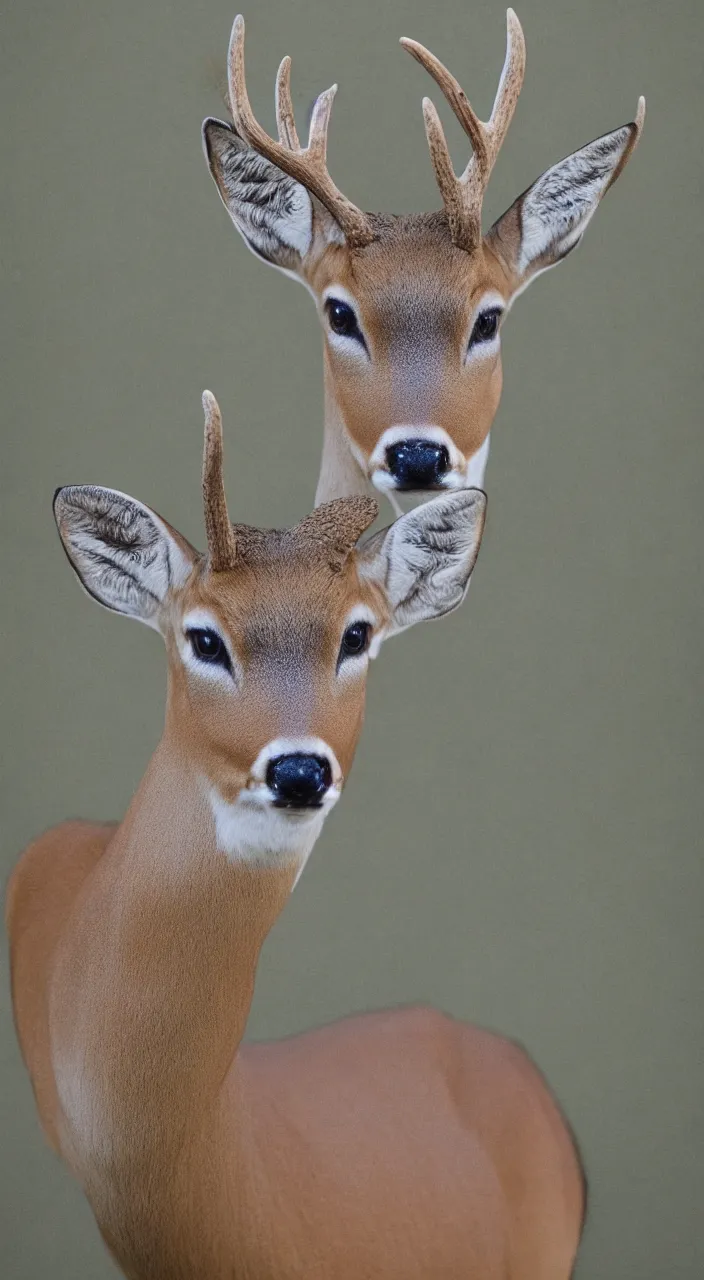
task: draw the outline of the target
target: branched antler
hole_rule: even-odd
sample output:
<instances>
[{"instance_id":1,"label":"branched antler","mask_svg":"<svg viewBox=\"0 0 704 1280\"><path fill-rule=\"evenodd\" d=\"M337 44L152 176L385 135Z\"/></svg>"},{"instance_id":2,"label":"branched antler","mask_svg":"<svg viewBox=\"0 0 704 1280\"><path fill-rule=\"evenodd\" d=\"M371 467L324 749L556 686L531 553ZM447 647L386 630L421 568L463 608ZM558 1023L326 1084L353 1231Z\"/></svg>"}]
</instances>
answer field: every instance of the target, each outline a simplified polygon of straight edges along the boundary
<instances>
[{"instance_id":1,"label":"branched antler","mask_svg":"<svg viewBox=\"0 0 704 1280\"><path fill-rule=\"evenodd\" d=\"M479 120L460 85L439 60L423 46L412 40L402 37L401 44L432 76L471 141L473 153L463 174L459 178L454 171L444 131L434 104L427 98L423 98L423 111L427 138L435 174L447 214L453 241L460 248L471 251L481 238L481 213L483 197L491 172L511 121L522 85L525 68L525 44L521 26L514 11L510 7L507 11L507 48L505 62L490 119L487 123Z\"/></svg>"},{"instance_id":2,"label":"branched antler","mask_svg":"<svg viewBox=\"0 0 704 1280\"><path fill-rule=\"evenodd\" d=\"M279 69L276 84L276 112L279 141L272 139L258 123L252 111L246 90L244 56L244 18L238 14L233 26L229 50L228 75L230 107L236 128L245 143L302 185L323 204L336 220L351 247L361 247L370 243L374 238L369 219L339 191L329 174L326 161L327 134L336 85L320 94L314 105L307 147L301 148L296 130L290 90L290 58L284 58Z\"/></svg>"}]
</instances>

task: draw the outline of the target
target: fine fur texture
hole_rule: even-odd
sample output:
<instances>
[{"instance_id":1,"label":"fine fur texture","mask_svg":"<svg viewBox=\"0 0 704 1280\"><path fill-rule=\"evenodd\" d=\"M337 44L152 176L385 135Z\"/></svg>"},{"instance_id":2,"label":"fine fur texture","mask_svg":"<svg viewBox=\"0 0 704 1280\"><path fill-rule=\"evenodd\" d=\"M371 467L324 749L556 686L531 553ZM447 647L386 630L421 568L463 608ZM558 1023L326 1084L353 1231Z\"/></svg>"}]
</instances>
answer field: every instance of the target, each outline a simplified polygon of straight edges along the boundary
<instances>
[{"instance_id":1,"label":"fine fur texture","mask_svg":"<svg viewBox=\"0 0 704 1280\"><path fill-rule=\"evenodd\" d=\"M388 530L376 535L365 546L365 572L379 576L383 573L386 589L393 604L393 631L400 631L422 619L443 616L458 607L465 596L480 544L486 515L486 496L481 490L469 489L424 504L400 517Z\"/></svg>"},{"instance_id":2,"label":"fine fur texture","mask_svg":"<svg viewBox=\"0 0 704 1280\"><path fill-rule=\"evenodd\" d=\"M109 607L158 626L165 640L169 684L164 731L122 824L64 823L26 848L8 886L7 913L15 1023L44 1132L86 1192L103 1239L128 1280L443 1280L568 1280L579 1243L584 1188L574 1142L548 1087L525 1053L506 1040L426 1007L391 1010L356 1017L272 1044L243 1044L261 948L298 880L325 818L349 774L363 722L368 661L385 635L456 606L465 591L482 535L486 497L474 490L440 495L358 547L352 543L375 516L377 504L357 497L330 503L288 531L260 530L226 523L237 553L229 568L216 567L144 505L111 490L73 486L58 492L55 509L62 541L81 580ZM321 778L314 795L282 794L277 772L283 759L290 771L311 763ZM205 520L224 521L218 457ZM206 396L206 436L220 440L218 406ZM350 647L349 630L362 624L367 643Z\"/></svg>"},{"instance_id":3,"label":"fine fur texture","mask_svg":"<svg viewBox=\"0 0 704 1280\"><path fill-rule=\"evenodd\" d=\"M181 582L187 567L179 547L170 537L165 523L144 505L117 491L88 485L62 487L54 495L54 514L64 548L80 582L88 593L106 607L153 625L166 592Z\"/></svg>"},{"instance_id":4,"label":"fine fur texture","mask_svg":"<svg viewBox=\"0 0 704 1280\"><path fill-rule=\"evenodd\" d=\"M522 229L520 255L516 266L522 276L530 266L547 257L551 263L565 256L578 242L604 193L613 180L617 169L633 141L637 126L633 123L597 139L555 165L540 177L521 199L520 209Z\"/></svg>"},{"instance_id":5,"label":"fine fur texture","mask_svg":"<svg viewBox=\"0 0 704 1280\"><path fill-rule=\"evenodd\" d=\"M316 504L340 496L365 495L373 487L386 493L397 513L403 480L379 443L391 438L402 443L444 437L451 443L441 471L417 482L420 493L483 482L490 430L500 401L502 380L500 328L514 300L538 274L562 260L578 243L603 196L624 169L642 132L645 103L641 100L634 120L552 166L481 236L482 196L517 102L524 70L524 39L515 13L507 14L507 57L489 122L479 120L458 83L434 55L412 40L401 43L433 76L472 143L473 153L461 178L455 175L435 107L426 99L423 112L443 201L442 211L410 215L362 213L329 186L325 149L332 90L322 96L313 112L313 150L300 148L290 98L290 62L284 58L277 81L278 144L268 136L252 117L244 83L243 26L238 19L232 36L230 85L235 124L206 119L203 129L205 155L222 201L246 244L262 259L303 283L315 299L324 334L325 428ZM498 322L488 342L476 341L488 307L494 309Z\"/></svg>"},{"instance_id":6,"label":"fine fur texture","mask_svg":"<svg viewBox=\"0 0 704 1280\"><path fill-rule=\"evenodd\" d=\"M305 188L243 142L231 125L210 118L204 125L204 143L209 164L218 177L217 181L226 207L238 210L236 225L252 250L269 261L275 261L284 268L291 268L307 254L312 240L312 206L310 197Z\"/></svg>"}]
</instances>

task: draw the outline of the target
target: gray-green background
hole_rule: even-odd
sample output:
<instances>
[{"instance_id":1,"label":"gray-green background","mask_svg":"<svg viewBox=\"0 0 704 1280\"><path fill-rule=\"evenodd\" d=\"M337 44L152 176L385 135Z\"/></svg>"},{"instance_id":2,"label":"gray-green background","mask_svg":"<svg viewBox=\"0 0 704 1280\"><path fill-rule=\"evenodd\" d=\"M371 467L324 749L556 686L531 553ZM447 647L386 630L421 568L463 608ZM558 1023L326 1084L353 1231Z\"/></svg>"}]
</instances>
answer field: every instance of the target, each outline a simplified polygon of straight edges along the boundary
<instances>
[{"instance_id":1,"label":"gray-green background","mask_svg":"<svg viewBox=\"0 0 704 1280\"><path fill-rule=\"evenodd\" d=\"M529 56L525 88L487 200L494 217L545 167L587 140L630 119L642 91L650 109L641 146L572 258L521 297L504 331L505 392L492 439L489 526L467 607L443 623L419 628L388 645L371 675L367 723L349 788L262 958L250 1034L278 1036L354 1010L422 998L523 1039L547 1074L573 1122L584 1151L593 1197L579 1273L582 1280L694 1280L704 1274L702 1219L702 701L701 142L703 6L690 2L520 0ZM161 730L165 662L155 636L91 605L71 578L51 520L51 492L61 482L100 482L135 494L200 543L201 388L214 389L226 415L228 487L233 518L261 524L292 523L309 508L315 488L322 423L321 337L307 294L248 254L221 207L200 152L201 117L222 112L218 88L233 12L229 2L18 0L6 9L2 47L3 341L2 874L31 837L66 815L113 817L123 812ZM503 57L504 6L494 0L265 0L247 9L250 90L256 110L271 128L273 76L283 52L293 55L295 100L302 116L316 91L338 80L329 159L335 179L365 209L417 210L438 204L419 111L426 76L395 44L404 33L429 44L462 80L480 112L488 113ZM4 1280L114 1276L80 1192L43 1144L15 1041L4 979L0 1055L0 1207ZM452 129L458 164L468 144Z\"/></svg>"}]
</instances>

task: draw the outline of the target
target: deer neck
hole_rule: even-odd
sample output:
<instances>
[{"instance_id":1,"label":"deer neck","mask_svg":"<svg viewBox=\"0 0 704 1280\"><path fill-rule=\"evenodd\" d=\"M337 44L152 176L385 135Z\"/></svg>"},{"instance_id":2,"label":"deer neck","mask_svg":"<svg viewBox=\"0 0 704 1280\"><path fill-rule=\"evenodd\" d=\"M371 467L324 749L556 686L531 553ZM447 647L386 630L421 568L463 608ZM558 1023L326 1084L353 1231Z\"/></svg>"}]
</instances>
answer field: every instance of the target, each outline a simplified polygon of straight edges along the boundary
<instances>
[{"instance_id":1,"label":"deer neck","mask_svg":"<svg viewBox=\"0 0 704 1280\"><path fill-rule=\"evenodd\" d=\"M229 1082L247 1021L261 946L289 895L299 866L279 859L228 857L218 846L215 822L203 782L165 736L156 752L126 817L96 867L59 959L52 995L52 1056L66 1129L65 1153L85 1183L99 1187L116 1177L123 1185L141 1175L154 1180L169 1174L188 1142L198 1141L216 1111L226 1076Z\"/></svg>"},{"instance_id":2,"label":"deer neck","mask_svg":"<svg viewBox=\"0 0 704 1280\"><path fill-rule=\"evenodd\" d=\"M373 490L353 453L343 415L335 394L334 383L328 367L327 359L324 357L324 404L325 416L323 445L319 478L315 498L315 506L339 497L373 494Z\"/></svg>"}]
</instances>

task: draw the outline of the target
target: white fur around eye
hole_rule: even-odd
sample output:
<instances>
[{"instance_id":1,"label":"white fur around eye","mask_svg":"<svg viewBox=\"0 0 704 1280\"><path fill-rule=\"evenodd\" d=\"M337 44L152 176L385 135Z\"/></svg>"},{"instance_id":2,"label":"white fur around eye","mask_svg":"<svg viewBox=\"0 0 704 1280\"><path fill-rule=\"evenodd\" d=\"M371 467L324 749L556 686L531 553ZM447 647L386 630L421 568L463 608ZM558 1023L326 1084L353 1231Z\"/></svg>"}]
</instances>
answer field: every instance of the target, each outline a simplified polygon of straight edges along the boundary
<instances>
[{"instance_id":1,"label":"white fur around eye","mask_svg":"<svg viewBox=\"0 0 704 1280\"><path fill-rule=\"evenodd\" d=\"M340 647L346 632L351 625L358 622L367 622L371 628L371 634L369 642L363 652L357 655L348 655L340 661L337 672L339 679L351 678L361 675L366 668L370 659L376 656L381 640L377 641L377 632L378 620L372 610L364 604L359 604L350 611L343 626L340 641Z\"/></svg>"},{"instance_id":2,"label":"white fur around eye","mask_svg":"<svg viewBox=\"0 0 704 1280\"><path fill-rule=\"evenodd\" d=\"M183 617L177 637L177 642L180 655L185 667L197 677L206 679L232 687L233 680L237 681L240 673L239 664L225 635L222 626L214 616L203 610L189 612ZM201 660L195 655L188 632L199 629L212 631L219 636L227 651L231 667L230 671L218 663L211 663Z\"/></svg>"},{"instance_id":3,"label":"white fur around eye","mask_svg":"<svg viewBox=\"0 0 704 1280\"><path fill-rule=\"evenodd\" d=\"M465 362L472 363L485 359L495 359L501 344L501 324L506 308L505 300L498 293L492 292L483 296L475 308L472 317L467 343ZM498 325L495 337L485 341L481 341L471 344L471 339L475 324L482 313L494 310L498 312Z\"/></svg>"},{"instance_id":4,"label":"white fur around eye","mask_svg":"<svg viewBox=\"0 0 704 1280\"><path fill-rule=\"evenodd\" d=\"M368 363L370 359L368 347L360 342L358 338L335 333L331 327L330 321L327 313L327 302L336 300L346 304L354 313L358 328L366 344L366 337L356 301L349 291L340 285L330 285L324 290L321 300L321 317L327 341L335 352L347 359Z\"/></svg>"}]
</instances>

